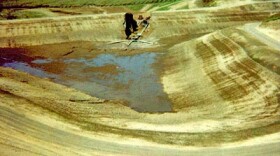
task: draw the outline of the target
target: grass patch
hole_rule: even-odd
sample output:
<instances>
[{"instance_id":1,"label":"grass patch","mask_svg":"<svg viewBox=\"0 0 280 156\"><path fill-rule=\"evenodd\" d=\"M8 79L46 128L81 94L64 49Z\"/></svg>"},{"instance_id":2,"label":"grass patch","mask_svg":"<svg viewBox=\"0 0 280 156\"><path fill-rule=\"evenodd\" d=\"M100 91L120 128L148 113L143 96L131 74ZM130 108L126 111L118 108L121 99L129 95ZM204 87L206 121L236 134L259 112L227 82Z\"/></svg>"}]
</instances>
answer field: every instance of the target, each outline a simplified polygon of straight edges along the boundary
<instances>
[{"instance_id":1,"label":"grass patch","mask_svg":"<svg viewBox=\"0 0 280 156\"><path fill-rule=\"evenodd\" d=\"M132 10L137 11L141 10L146 4L141 4L139 5L127 5L126 7Z\"/></svg>"},{"instance_id":2,"label":"grass patch","mask_svg":"<svg viewBox=\"0 0 280 156\"><path fill-rule=\"evenodd\" d=\"M170 10L172 5L179 3L181 0L174 0L172 1L166 2L159 4L161 5L155 5L159 7L160 8L156 10L161 11L163 11Z\"/></svg>"},{"instance_id":3,"label":"grass patch","mask_svg":"<svg viewBox=\"0 0 280 156\"><path fill-rule=\"evenodd\" d=\"M156 6L162 7L167 6L169 6L177 3L183 0L171 0L169 1L163 2Z\"/></svg>"},{"instance_id":4,"label":"grass patch","mask_svg":"<svg viewBox=\"0 0 280 156\"><path fill-rule=\"evenodd\" d=\"M18 19L35 18L48 17L47 15L39 11L29 10L13 9L4 9L0 14L0 20L4 20L9 19L7 20L14 19Z\"/></svg>"},{"instance_id":5,"label":"grass patch","mask_svg":"<svg viewBox=\"0 0 280 156\"><path fill-rule=\"evenodd\" d=\"M95 5L98 6L108 6L135 5L147 4L156 3L161 3L179 1L177 0L120 0L94 0L74 0L76 1L70 0L39 0L19 0L21 1L15 0L6 0L2 2L2 3L4 7L62 7L81 6Z\"/></svg>"},{"instance_id":6,"label":"grass patch","mask_svg":"<svg viewBox=\"0 0 280 156\"><path fill-rule=\"evenodd\" d=\"M276 13L278 14L275 14L271 16L264 20L264 22L268 22L278 20L280 19L280 13Z\"/></svg>"},{"instance_id":7,"label":"grass patch","mask_svg":"<svg viewBox=\"0 0 280 156\"><path fill-rule=\"evenodd\" d=\"M43 13L34 11L22 10L20 10L15 12L14 11L13 16L14 16L18 19L33 18L38 18L44 17L48 16Z\"/></svg>"},{"instance_id":8,"label":"grass patch","mask_svg":"<svg viewBox=\"0 0 280 156\"><path fill-rule=\"evenodd\" d=\"M206 7L213 7L217 6L217 2L214 0L203 0L203 6Z\"/></svg>"},{"instance_id":9,"label":"grass patch","mask_svg":"<svg viewBox=\"0 0 280 156\"><path fill-rule=\"evenodd\" d=\"M189 9L189 5L185 5L187 6L184 6L180 8L178 8L178 10L182 10Z\"/></svg>"},{"instance_id":10,"label":"grass patch","mask_svg":"<svg viewBox=\"0 0 280 156\"><path fill-rule=\"evenodd\" d=\"M160 8L159 7L158 11L165 11L170 9L170 7L169 6L165 6Z\"/></svg>"}]
</instances>

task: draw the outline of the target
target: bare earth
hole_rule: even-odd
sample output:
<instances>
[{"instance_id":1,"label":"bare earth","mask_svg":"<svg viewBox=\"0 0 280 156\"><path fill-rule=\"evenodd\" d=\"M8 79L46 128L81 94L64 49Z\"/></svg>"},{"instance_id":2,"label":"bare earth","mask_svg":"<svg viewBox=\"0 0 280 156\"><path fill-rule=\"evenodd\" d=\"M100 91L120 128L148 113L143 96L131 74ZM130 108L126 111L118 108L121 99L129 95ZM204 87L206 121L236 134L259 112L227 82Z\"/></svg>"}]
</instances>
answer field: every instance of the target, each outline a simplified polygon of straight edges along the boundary
<instances>
[{"instance_id":1,"label":"bare earth","mask_svg":"<svg viewBox=\"0 0 280 156\"><path fill-rule=\"evenodd\" d=\"M253 155L280 155L280 43L278 35L280 30L279 20L268 22L262 22L273 14L280 11L280 2L273 1L257 2L246 1L246 4L230 6L226 3L217 9L203 9L155 12L146 13L151 15L151 25L140 40L150 43L133 42L128 48L123 31L123 13L114 13L90 15L59 16L35 19L9 20L0 21L0 63L7 61L6 55L15 60L31 62L35 59L58 59L95 58L101 54L113 54L119 56L131 56L151 52L162 55L156 67L164 91L172 104L172 111L164 113L140 113L128 107L126 103L120 100L112 100L97 98L72 88L55 83L52 79L42 78L6 67L0 67L0 145L1 155L126 155ZM54 74L61 74L72 65L60 63L51 63L45 66L40 66L44 71ZM83 74L95 72L103 72L107 74L118 74L117 67L113 65L107 65L102 67L85 70ZM178 3L177 7L186 5L184 3ZM147 6L141 11L146 11L151 6Z\"/></svg>"}]
</instances>

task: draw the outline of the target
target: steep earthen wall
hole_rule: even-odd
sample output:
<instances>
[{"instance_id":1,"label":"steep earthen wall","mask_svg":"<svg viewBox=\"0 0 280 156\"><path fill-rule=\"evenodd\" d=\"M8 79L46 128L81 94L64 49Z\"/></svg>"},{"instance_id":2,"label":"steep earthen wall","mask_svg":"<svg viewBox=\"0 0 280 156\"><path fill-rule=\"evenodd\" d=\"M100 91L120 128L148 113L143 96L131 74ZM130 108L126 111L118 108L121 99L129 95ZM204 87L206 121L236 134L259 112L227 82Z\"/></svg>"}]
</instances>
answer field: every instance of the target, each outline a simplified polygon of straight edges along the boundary
<instances>
[{"instance_id":1,"label":"steep earthen wall","mask_svg":"<svg viewBox=\"0 0 280 156\"><path fill-rule=\"evenodd\" d=\"M34 45L41 45L46 44L66 42L73 41L110 41L115 40L121 38L123 28L122 27L123 18L123 14L113 14L111 15L102 15L84 16L66 17L50 18L36 19L24 20L4 21L0 21L0 47L14 47Z\"/></svg>"},{"instance_id":2,"label":"steep earthen wall","mask_svg":"<svg viewBox=\"0 0 280 156\"><path fill-rule=\"evenodd\" d=\"M119 14L96 15L64 17L22 20L4 21L0 21L0 47L14 47L49 44L76 41L110 42L124 39L125 37L123 25L123 13ZM247 11L235 10L231 8L227 10L219 11L200 10L194 11L176 11L156 12L152 13L151 24L151 31L147 38L156 40L173 36L198 34L211 32L231 26L240 25L249 22L256 21L260 21L265 19L272 14L278 11L276 8L280 3L268 3L271 5L267 5L260 11Z\"/></svg>"},{"instance_id":3,"label":"steep earthen wall","mask_svg":"<svg viewBox=\"0 0 280 156\"><path fill-rule=\"evenodd\" d=\"M264 22L259 26L262 28L267 28L271 29L278 30L280 29L280 19L277 20L268 22Z\"/></svg>"},{"instance_id":4,"label":"steep earthen wall","mask_svg":"<svg viewBox=\"0 0 280 156\"><path fill-rule=\"evenodd\" d=\"M268 17L272 13L268 11L258 12L241 12L243 11L235 12L213 12L199 11L195 12L181 11L176 11L174 12L154 12L152 18L152 22L154 30L150 37L158 38L175 36L180 35L187 35L205 33L213 32L213 31L221 29L232 26L240 25L249 22L256 21L260 21Z\"/></svg>"}]
</instances>

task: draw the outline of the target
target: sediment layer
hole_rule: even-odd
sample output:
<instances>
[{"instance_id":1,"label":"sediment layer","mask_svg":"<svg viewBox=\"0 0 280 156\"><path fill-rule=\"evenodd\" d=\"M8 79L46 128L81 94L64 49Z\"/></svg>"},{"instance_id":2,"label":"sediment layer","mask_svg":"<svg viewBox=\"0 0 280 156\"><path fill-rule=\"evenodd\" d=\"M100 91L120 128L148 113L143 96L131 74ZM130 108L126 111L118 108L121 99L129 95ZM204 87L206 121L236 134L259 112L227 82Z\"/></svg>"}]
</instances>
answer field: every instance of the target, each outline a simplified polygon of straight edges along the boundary
<instances>
[{"instance_id":1,"label":"sediment layer","mask_svg":"<svg viewBox=\"0 0 280 156\"><path fill-rule=\"evenodd\" d=\"M264 43L255 35L247 31L245 23L258 22L268 17L278 10L268 8L263 11L236 12L232 13L209 11L184 11L153 13L149 35L144 38L150 40L159 40L177 36L210 33L203 36L189 40L178 41L179 44L168 47L162 63L163 69L161 80L165 91L172 102L174 112L157 114L140 113L133 110L119 102L96 98L76 90L21 72L6 68L0 67L0 130L0 147L4 154L47 155L78 155L104 155L108 154L135 155L142 153L156 155L173 154L184 155L188 152L194 155L209 154L215 155L220 153L246 155L249 151L253 155L262 155L269 152L279 153L280 127L280 91L279 60L280 54L279 50ZM101 46L106 42L122 39L122 26L123 14L111 14L113 15L81 16L9 21L0 21L0 44L1 50L14 47L43 46L54 44L78 41L91 41L96 46ZM168 44L167 41L161 41L161 45ZM191 146L197 150L187 149ZM278 30L272 23L274 30Z\"/></svg>"}]
</instances>

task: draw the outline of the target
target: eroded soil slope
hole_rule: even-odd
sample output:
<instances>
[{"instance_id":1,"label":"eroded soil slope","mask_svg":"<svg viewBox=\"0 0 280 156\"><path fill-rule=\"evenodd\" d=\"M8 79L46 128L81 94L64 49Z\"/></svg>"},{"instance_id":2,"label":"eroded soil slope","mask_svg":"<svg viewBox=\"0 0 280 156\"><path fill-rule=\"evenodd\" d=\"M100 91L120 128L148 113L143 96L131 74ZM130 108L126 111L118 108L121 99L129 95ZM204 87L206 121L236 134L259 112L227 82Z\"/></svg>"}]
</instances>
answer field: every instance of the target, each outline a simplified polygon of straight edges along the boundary
<instances>
[{"instance_id":1,"label":"eroded soil slope","mask_svg":"<svg viewBox=\"0 0 280 156\"><path fill-rule=\"evenodd\" d=\"M268 31L279 33L279 20L261 23L265 19L279 11L279 2L262 2L262 9L257 8L261 5L252 4L256 10L244 10L248 5L216 10L172 11L151 13L151 25L148 32L143 36L143 40L151 42L147 47L145 43L134 43L128 47L128 41L123 41L124 36L122 28L123 14L77 16L9 21L0 21L0 53L20 53L22 58L30 59L37 58L51 59L91 57L101 53L113 53L120 56L131 55L148 51L158 53L162 55L160 66L155 67L161 69L159 74L164 90L172 104L173 112L161 113L140 113L130 108L119 101L96 98L71 88L54 83L49 79L40 78L9 68L0 67L0 130L0 147L3 155L106 155L110 154L117 155L171 155L175 153L182 156L188 153L192 155L252 155L279 154L280 126L280 84L279 67L280 49L273 45L280 42ZM64 66L60 64L56 66L50 66L48 70L59 73L64 70Z\"/></svg>"}]
</instances>

